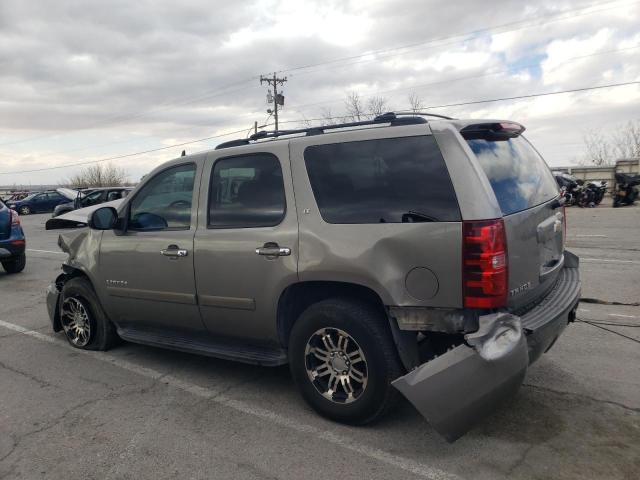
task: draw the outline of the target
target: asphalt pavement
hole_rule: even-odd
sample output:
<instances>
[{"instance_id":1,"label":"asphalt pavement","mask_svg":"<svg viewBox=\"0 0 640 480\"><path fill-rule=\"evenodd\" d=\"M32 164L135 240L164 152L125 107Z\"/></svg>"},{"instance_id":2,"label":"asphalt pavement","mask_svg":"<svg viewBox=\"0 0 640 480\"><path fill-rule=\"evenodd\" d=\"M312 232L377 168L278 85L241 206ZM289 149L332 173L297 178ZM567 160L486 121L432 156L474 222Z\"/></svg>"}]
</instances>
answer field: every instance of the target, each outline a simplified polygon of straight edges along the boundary
<instances>
[{"instance_id":1,"label":"asphalt pavement","mask_svg":"<svg viewBox=\"0 0 640 480\"><path fill-rule=\"evenodd\" d=\"M61 334L52 333L44 301L44 289L59 272L64 255L56 248L57 233L43 230L48 214L21 217L28 241L27 266L23 273L10 276L0 272L0 479L307 479L568 479L636 479L640 468L640 305L640 206L615 209L605 206L592 209L568 208L568 247L580 256L585 303L580 304L579 321L569 326L553 348L530 368L519 394L455 444L447 444L406 401L380 423L360 428L342 426L320 418L300 399L286 368L262 368L127 343L107 352L83 352L69 346Z\"/></svg>"}]
</instances>

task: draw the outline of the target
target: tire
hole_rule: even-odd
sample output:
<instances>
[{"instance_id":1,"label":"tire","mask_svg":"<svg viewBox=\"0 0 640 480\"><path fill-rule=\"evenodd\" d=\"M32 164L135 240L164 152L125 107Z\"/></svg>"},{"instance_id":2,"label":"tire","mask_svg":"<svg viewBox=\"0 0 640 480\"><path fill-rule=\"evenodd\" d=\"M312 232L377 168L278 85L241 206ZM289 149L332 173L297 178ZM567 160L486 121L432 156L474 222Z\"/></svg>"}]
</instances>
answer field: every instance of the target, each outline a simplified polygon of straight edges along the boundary
<instances>
[{"instance_id":1,"label":"tire","mask_svg":"<svg viewBox=\"0 0 640 480\"><path fill-rule=\"evenodd\" d=\"M7 274L13 274L18 273L23 271L26 265L26 256L24 253L10 260L3 261L2 265Z\"/></svg>"},{"instance_id":2,"label":"tire","mask_svg":"<svg viewBox=\"0 0 640 480\"><path fill-rule=\"evenodd\" d=\"M26 206L21 206L20 208L19 206L18 213L21 215L27 215L31 214L31 211L30 207Z\"/></svg>"},{"instance_id":3,"label":"tire","mask_svg":"<svg viewBox=\"0 0 640 480\"><path fill-rule=\"evenodd\" d=\"M389 383L405 373L401 365L384 312L370 305L348 299L334 298L315 303L304 311L293 326L289 340L289 359L291 374L305 401L322 416L343 423L355 425L363 425L379 419L393 407L399 398L399 392ZM321 352L331 352L330 345L337 347L341 345L340 335L344 338L348 337L347 342L342 341L346 355L340 355L340 348L333 349L334 358ZM344 380L352 391L349 396ZM328 388L330 384L336 387L334 392ZM358 361L358 355L364 356L364 361ZM331 342L325 341L324 336L331 337ZM313 372L319 374L312 380Z\"/></svg>"},{"instance_id":4,"label":"tire","mask_svg":"<svg viewBox=\"0 0 640 480\"><path fill-rule=\"evenodd\" d=\"M118 342L118 337L115 327L106 315L89 280L84 277L75 277L66 282L63 287L60 302L60 322L66 338L73 347L86 350L95 350L106 351ZM86 327L88 324L88 332Z\"/></svg>"}]
</instances>

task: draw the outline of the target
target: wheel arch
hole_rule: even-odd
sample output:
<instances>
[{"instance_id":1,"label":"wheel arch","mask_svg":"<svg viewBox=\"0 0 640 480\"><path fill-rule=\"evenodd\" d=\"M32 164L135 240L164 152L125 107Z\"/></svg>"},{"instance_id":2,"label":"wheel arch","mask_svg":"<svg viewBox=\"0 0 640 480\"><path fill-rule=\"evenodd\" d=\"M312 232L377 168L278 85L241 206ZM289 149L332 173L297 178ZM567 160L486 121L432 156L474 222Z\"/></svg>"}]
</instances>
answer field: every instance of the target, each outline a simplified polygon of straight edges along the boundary
<instances>
[{"instance_id":1,"label":"wheel arch","mask_svg":"<svg viewBox=\"0 0 640 480\"><path fill-rule=\"evenodd\" d=\"M60 314L59 312L62 289L65 283L74 278L82 277L85 278L93 285L93 283L88 275L82 269L65 264L63 264L63 273L57 276L54 283L59 294L55 306L55 313L53 321L53 330L57 332L62 330L62 326L60 322Z\"/></svg>"},{"instance_id":2,"label":"wheel arch","mask_svg":"<svg viewBox=\"0 0 640 480\"><path fill-rule=\"evenodd\" d=\"M378 308L386 313L383 301L380 295L369 287L356 283L333 281L305 281L292 284L286 287L279 297L277 309L277 331L279 342L286 351L288 346L289 336L294 323L305 309L315 303L333 297L338 297L356 299Z\"/></svg>"}]
</instances>

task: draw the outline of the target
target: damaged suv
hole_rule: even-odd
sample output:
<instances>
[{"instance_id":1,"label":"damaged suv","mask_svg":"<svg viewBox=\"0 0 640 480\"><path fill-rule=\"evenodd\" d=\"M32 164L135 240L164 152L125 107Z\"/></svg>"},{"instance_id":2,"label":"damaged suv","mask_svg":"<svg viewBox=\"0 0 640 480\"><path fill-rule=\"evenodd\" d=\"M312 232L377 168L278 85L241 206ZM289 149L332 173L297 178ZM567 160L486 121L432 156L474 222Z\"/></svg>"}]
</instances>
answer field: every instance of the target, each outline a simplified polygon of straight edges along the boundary
<instances>
[{"instance_id":1,"label":"damaged suv","mask_svg":"<svg viewBox=\"0 0 640 480\"><path fill-rule=\"evenodd\" d=\"M103 351L119 339L259 365L288 365L304 399L322 416L352 424L369 423L387 412L402 393L442 435L452 442L518 389L530 364L550 348L574 316L580 294L577 257L565 250L565 216L556 183L544 160L522 135L525 128L514 122L490 120L458 120L433 115L388 113L370 121L267 133L222 144L212 151L181 157L156 168L122 203L74 211L68 217L70 227L89 226L60 235L59 245L68 255L61 274L49 288L47 302L54 330L63 332L73 347ZM58 228L67 215L56 218Z\"/></svg>"}]
</instances>

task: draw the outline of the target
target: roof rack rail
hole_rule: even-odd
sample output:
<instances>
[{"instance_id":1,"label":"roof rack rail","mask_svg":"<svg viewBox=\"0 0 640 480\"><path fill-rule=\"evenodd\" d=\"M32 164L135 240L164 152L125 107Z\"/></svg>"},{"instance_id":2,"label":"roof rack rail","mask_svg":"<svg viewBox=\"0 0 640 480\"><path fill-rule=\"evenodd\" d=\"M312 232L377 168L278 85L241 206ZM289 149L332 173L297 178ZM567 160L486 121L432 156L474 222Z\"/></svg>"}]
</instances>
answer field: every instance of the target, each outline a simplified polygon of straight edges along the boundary
<instances>
[{"instance_id":1,"label":"roof rack rail","mask_svg":"<svg viewBox=\"0 0 640 480\"><path fill-rule=\"evenodd\" d=\"M455 118L443 115L436 114L425 112L412 112L406 111L408 112L396 112L395 115L400 116L410 116L414 115L423 116L427 116L444 119L449 120L455 120Z\"/></svg>"},{"instance_id":2,"label":"roof rack rail","mask_svg":"<svg viewBox=\"0 0 640 480\"><path fill-rule=\"evenodd\" d=\"M424 114L416 116L402 113L397 115L395 112L388 112L369 120L343 123L339 124L318 126L299 129L279 130L271 132L261 131L251 135L246 139L237 139L222 143L215 147L215 150L250 144L253 141L269 138L277 138L282 136L300 134L304 133L309 136L324 134L326 130L331 130L388 123L392 126L420 124L428 123L423 117ZM433 115L439 117L438 115Z\"/></svg>"}]
</instances>

